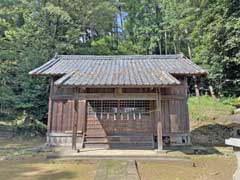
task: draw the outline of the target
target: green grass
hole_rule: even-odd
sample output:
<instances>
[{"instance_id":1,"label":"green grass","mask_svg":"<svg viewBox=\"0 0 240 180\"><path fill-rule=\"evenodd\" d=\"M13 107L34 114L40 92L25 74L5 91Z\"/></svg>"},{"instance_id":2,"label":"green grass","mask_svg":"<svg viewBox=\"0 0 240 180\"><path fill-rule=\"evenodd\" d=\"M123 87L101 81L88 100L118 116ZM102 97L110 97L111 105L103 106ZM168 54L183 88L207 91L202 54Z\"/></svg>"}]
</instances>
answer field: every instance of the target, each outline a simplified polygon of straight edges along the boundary
<instances>
[{"instance_id":1,"label":"green grass","mask_svg":"<svg viewBox=\"0 0 240 180\"><path fill-rule=\"evenodd\" d=\"M224 98L224 101L220 99L220 100L213 99L212 97L206 96L203 96L199 97L191 97L188 99L189 111L190 120L204 121L209 120L214 120L220 117L221 116L229 115L232 114L232 113L235 108L234 106L230 105L230 103L226 103L226 98Z\"/></svg>"}]
</instances>

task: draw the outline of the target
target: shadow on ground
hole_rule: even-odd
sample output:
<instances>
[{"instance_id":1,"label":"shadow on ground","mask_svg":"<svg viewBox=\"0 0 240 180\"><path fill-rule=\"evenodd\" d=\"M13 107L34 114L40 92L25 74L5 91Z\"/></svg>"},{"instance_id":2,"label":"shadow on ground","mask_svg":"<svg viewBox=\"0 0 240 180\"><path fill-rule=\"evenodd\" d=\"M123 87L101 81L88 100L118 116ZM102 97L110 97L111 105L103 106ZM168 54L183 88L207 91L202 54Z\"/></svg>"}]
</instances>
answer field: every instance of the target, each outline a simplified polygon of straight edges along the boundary
<instances>
[{"instance_id":1,"label":"shadow on ground","mask_svg":"<svg viewBox=\"0 0 240 180\"><path fill-rule=\"evenodd\" d=\"M236 128L240 128L240 125L233 123L231 124L224 125L220 124L214 124L204 125L197 128L191 131L191 140L193 145L211 146L225 146L225 139L227 139L233 136L234 129Z\"/></svg>"},{"instance_id":2,"label":"shadow on ground","mask_svg":"<svg viewBox=\"0 0 240 180\"><path fill-rule=\"evenodd\" d=\"M234 130L235 129L239 128L240 130L240 125L235 123L230 123L232 124L225 124L227 125L219 124L210 124L201 126L192 130L190 134L191 138L192 146L186 147L187 146L181 147L170 147L165 149L171 151L177 150L182 152L186 154L197 154L202 155L217 154L222 155L220 154L224 154L215 147L222 147L226 146L225 143L225 139L227 139L233 136Z\"/></svg>"},{"instance_id":3,"label":"shadow on ground","mask_svg":"<svg viewBox=\"0 0 240 180\"><path fill-rule=\"evenodd\" d=\"M79 179L80 176L82 180L83 179L92 179L95 175L97 167L97 162L80 161L74 162L76 161L63 161L65 162L46 161L45 157L38 157L40 156L32 157L28 156L24 160L20 160L0 161L0 179L12 179L10 180L19 179L30 180L34 179L38 180L57 179L61 180L70 179Z\"/></svg>"}]
</instances>

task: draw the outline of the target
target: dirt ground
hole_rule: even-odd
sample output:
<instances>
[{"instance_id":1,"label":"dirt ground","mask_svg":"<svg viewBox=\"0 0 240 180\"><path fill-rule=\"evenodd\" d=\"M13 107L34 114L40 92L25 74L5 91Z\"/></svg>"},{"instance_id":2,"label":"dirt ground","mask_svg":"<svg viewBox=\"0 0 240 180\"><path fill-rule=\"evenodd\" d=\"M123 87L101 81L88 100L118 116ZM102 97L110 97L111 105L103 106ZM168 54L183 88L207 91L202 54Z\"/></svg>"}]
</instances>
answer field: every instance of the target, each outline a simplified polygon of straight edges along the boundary
<instances>
[{"instance_id":1,"label":"dirt ground","mask_svg":"<svg viewBox=\"0 0 240 180\"><path fill-rule=\"evenodd\" d=\"M231 156L217 155L195 155L197 156L192 156L192 160L194 164L190 163L176 162L163 162L159 163L153 162L139 162L138 164L140 175L142 180L231 180L236 167L236 161L234 156L230 155Z\"/></svg>"},{"instance_id":2,"label":"dirt ground","mask_svg":"<svg viewBox=\"0 0 240 180\"><path fill-rule=\"evenodd\" d=\"M234 171L236 166L235 157L231 155L229 156L207 155L208 156L201 155L193 157L194 167L192 163L152 161L139 161L138 163L139 173L142 180L211 180L230 180ZM0 179L23 180L50 180L57 179L62 180L66 179L77 180L86 180L97 179L96 174L97 170L101 167L101 161L46 161L43 156L39 156L35 157L26 157L22 159L17 159L0 162ZM115 160L105 160L108 165L108 173L114 174L119 172L123 173L124 169L121 164L125 163L124 161L120 162Z\"/></svg>"},{"instance_id":3,"label":"dirt ground","mask_svg":"<svg viewBox=\"0 0 240 180\"><path fill-rule=\"evenodd\" d=\"M74 180L80 179L85 180L90 180L94 179L96 173L98 162L92 161L94 162L86 161L63 161L65 162L46 161L46 158L44 156L40 156L32 157L28 156L28 157L2 161L0 163L0 179L7 180L52 180L56 179L61 180L69 179Z\"/></svg>"},{"instance_id":4,"label":"dirt ground","mask_svg":"<svg viewBox=\"0 0 240 180\"><path fill-rule=\"evenodd\" d=\"M37 152L27 151L24 149L34 147L43 143L45 139L24 139L18 138L10 139L6 137L0 137L0 180L55 180L53 179L63 180L67 179L72 180L111 180L130 179L127 175L127 169L128 161L113 160L65 161L47 160L46 157L49 152ZM232 129L224 122L220 122L218 119L213 121L197 122L191 122L192 135L195 137L195 141L199 144L199 142L212 142L207 144L210 152L196 155L190 154L185 156L192 158L190 162L174 161L137 161L138 173L141 179L142 180L231 180L237 165L236 158L231 147L217 147L213 145L224 143L221 141L232 134L228 131ZM172 153L179 154L176 151Z\"/></svg>"},{"instance_id":5,"label":"dirt ground","mask_svg":"<svg viewBox=\"0 0 240 180\"><path fill-rule=\"evenodd\" d=\"M63 180L67 179L72 180L98 180L102 179L107 180L124 179L128 179L127 172L126 174L127 161L122 160L89 160L67 161L47 160L46 157L49 152L44 152L40 153L36 152L21 152L23 147L32 147L32 145L36 145L37 140L27 141L28 142L13 141L9 144L5 144L12 141L5 141L0 142L1 150L2 152L7 150L9 153L0 153L0 179L7 180L52 180L56 179ZM231 148L227 147L220 148L215 148L216 151L212 154L186 155L193 160L189 162L175 161L137 161L138 172L142 180L226 180L231 179L232 175L236 168L236 160ZM9 151L9 148L15 148L14 151ZM19 144L21 144L20 149L17 149ZM15 143L18 146L14 146Z\"/></svg>"}]
</instances>

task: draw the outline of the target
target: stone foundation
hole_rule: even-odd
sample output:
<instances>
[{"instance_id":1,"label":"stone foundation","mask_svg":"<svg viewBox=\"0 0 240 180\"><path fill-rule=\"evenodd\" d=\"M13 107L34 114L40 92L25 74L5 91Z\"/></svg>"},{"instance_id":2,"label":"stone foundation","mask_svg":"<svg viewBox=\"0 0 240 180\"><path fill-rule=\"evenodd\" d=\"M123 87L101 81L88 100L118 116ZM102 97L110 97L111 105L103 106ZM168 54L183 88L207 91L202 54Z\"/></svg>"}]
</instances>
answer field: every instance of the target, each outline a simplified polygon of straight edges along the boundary
<instances>
[{"instance_id":1,"label":"stone foundation","mask_svg":"<svg viewBox=\"0 0 240 180\"><path fill-rule=\"evenodd\" d=\"M72 134L66 133L49 133L47 136L47 144L51 145L52 146L72 146ZM79 134L77 137L77 146L81 144L82 140L82 135Z\"/></svg>"}]
</instances>

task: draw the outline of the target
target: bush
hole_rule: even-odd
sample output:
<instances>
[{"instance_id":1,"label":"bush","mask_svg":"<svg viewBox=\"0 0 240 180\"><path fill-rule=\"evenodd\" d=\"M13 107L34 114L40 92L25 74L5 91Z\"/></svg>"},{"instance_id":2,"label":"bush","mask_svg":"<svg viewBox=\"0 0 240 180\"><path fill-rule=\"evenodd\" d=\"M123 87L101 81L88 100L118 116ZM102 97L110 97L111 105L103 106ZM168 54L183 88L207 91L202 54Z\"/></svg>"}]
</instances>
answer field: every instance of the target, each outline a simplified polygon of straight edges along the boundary
<instances>
[{"instance_id":1,"label":"bush","mask_svg":"<svg viewBox=\"0 0 240 180\"><path fill-rule=\"evenodd\" d=\"M34 120L29 124L27 125L23 123L20 124L15 126L15 130L14 131L16 136L29 136L27 137L41 136L45 135L47 131L47 129L46 125L40 122L41 121Z\"/></svg>"}]
</instances>

